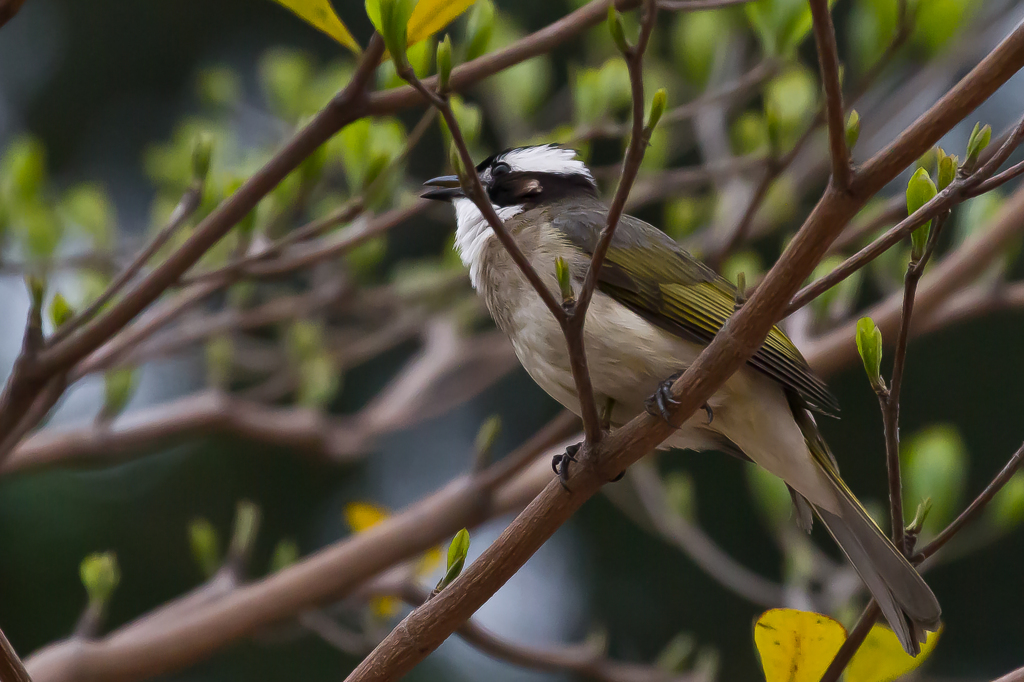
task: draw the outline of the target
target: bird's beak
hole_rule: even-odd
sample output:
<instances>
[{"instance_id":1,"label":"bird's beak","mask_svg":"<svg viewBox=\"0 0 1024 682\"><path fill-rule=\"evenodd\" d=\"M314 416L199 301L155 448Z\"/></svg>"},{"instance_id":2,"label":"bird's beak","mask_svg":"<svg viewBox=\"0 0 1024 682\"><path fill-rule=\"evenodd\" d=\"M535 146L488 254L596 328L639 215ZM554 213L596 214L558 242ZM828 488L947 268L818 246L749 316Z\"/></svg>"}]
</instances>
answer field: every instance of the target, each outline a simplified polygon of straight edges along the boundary
<instances>
[{"instance_id":1,"label":"bird's beak","mask_svg":"<svg viewBox=\"0 0 1024 682\"><path fill-rule=\"evenodd\" d=\"M421 194L421 198L443 201L450 201L455 198L464 197L465 195L461 187L459 179L456 175L450 175L433 178L424 183L424 186L436 188L428 190Z\"/></svg>"}]
</instances>

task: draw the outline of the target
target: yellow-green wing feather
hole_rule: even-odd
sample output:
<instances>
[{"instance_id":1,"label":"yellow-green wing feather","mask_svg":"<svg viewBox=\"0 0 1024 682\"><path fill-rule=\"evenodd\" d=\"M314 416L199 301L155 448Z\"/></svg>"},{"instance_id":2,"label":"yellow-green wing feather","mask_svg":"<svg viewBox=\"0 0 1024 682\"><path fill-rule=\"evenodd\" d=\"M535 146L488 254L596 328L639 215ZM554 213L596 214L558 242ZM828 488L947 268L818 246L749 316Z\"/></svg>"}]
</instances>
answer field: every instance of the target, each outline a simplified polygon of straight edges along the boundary
<instances>
[{"instance_id":1,"label":"yellow-green wing feather","mask_svg":"<svg viewBox=\"0 0 1024 682\"><path fill-rule=\"evenodd\" d=\"M711 341L736 308L736 288L681 249L672 239L652 226L630 216L622 216L599 278L599 289L654 324L683 338L705 345ZM825 384L814 375L795 346L779 327L773 327L759 350L748 362L752 366L792 390L810 409L834 416L840 408ZM599 233L604 224L605 209L597 202L593 205L553 207L549 214L552 224L577 246L590 254L596 245Z\"/></svg>"}]
</instances>

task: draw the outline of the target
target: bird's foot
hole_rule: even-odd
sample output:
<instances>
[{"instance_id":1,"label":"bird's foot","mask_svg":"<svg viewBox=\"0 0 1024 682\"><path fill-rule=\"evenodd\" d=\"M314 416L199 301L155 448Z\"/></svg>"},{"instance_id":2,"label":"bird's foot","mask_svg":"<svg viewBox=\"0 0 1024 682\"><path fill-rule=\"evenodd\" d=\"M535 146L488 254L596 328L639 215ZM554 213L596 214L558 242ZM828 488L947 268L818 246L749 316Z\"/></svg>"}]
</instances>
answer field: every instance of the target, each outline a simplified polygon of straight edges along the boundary
<instances>
[{"instance_id":1,"label":"bird's foot","mask_svg":"<svg viewBox=\"0 0 1024 682\"><path fill-rule=\"evenodd\" d=\"M655 391L645 402L646 411L653 416L659 417L674 428L680 428L671 420L671 408L680 404L672 395L672 384L682 375L681 371L672 375L660 383ZM714 412L708 403L704 403L701 407L705 410L707 417L706 424L710 425L714 418Z\"/></svg>"},{"instance_id":2,"label":"bird's foot","mask_svg":"<svg viewBox=\"0 0 1024 682\"><path fill-rule=\"evenodd\" d=\"M554 472L558 477L561 484L564 489L569 490L567 484L569 477L569 470L570 462L577 462L576 455L582 446L581 442L573 445L568 446L563 454L555 455L552 460L552 468Z\"/></svg>"},{"instance_id":3,"label":"bird's foot","mask_svg":"<svg viewBox=\"0 0 1024 682\"><path fill-rule=\"evenodd\" d=\"M675 380L681 376L682 372L677 372L660 383L654 393L646 399L645 404L646 411L653 416L659 417L672 426L677 426L672 422L671 415L671 407L679 404L677 400L673 397L671 389Z\"/></svg>"}]
</instances>

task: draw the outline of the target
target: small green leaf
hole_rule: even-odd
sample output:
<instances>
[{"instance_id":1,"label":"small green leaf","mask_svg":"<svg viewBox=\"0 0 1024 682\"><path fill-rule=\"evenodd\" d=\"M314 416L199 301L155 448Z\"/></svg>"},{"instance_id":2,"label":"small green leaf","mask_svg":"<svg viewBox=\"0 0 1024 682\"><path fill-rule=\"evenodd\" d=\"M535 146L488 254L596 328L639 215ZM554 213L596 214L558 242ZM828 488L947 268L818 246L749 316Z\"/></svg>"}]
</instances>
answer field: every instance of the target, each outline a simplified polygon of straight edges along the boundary
<instances>
[{"instance_id":1,"label":"small green leaf","mask_svg":"<svg viewBox=\"0 0 1024 682\"><path fill-rule=\"evenodd\" d=\"M105 402L103 408L103 415L109 419L114 417L122 412L130 400L137 386L137 378L135 368L126 367L109 370L104 374L105 386Z\"/></svg>"},{"instance_id":2,"label":"small green leaf","mask_svg":"<svg viewBox=\"0 0 1024 682\"><path fill-rule=\"evenodd\" d=\"M860 130L860 119L859 114L856 110L852 110L849 115L846 125L845 132L845 138L847 147L850 151L854 148L859 138Z\"/></svg>"},{"instance_id":3,"label":"small green leaf","mask_svg":"<svg viewBox=\"0 0 1024 682\"><path fill-rule=\"evenodd\" d=\"M194 558L205 577L210 578L217 572L221 565L220 544L218 533L209 521L204 518L196 518L189 524L188 531L189 544Z\"/></svg>"},{"instance_id":4,"label":"small green leaf","mask_svg":"<svg viewBox=\"0 0 1024 682\"><path fill-rule=\"evenodd\" d=\"M649 130L654 130L665 111L667 106L667 91L663 88L659 88L655 93L652 100L650 112L646 128Z\"/></svg>"},{"instance_id":5,"label":"small green leaf","mask_svg":"<svg viewBox=\"0 0 1024 682\"><path fill-rule=\"evenodd\" d=\"M969 168L973 168L977 161L980 154L988 145L991 139L991 126L987 124L982 128L979 121L975 126L969 138L966 155L965 163Z\"/></svg>"},{"instance_id":6,"label":"small green leaf","mask_svg":"<svg viewBox=\"0 0 1024 682\"><path fill-rule=\"evenodd\" d=\"M114 226L116 222L116 212L110 198L101 186L91 183L84 183L71 187L62 197L57 211L70 228L89 238L97 249L108 249L113 241Z\"/></svg>"},{"instance_id":7,"label":"small green leaf","mask_svg":"<svg viewBox=\"0 0 1024 682\"><path fill-rule=\"evenodd\" d=\"M884 386L880 373L880 367L882 355L882 334L870 317L863 317L857 322L856 341L858 351L861 357L872 388L877 391Z\"/></svg>"},{"instance_id":8,"label":"small green leaf","mask_svg":"<svg viewBox=\"0 0 1024 682\"><path fill-rule=\"evenodd\" d=\"M436 55L436 59L438 76L438 92L447 92L452 68L452 46L450 36L446 34L444 40L438 43Z\"/></svg>"},{"instance_id":9,"label":"small green leaf","mask_svg":"<svg viewBox=\"0 0 1024 682\"><path fill-rule=\"evenodd\" d=\"M492 0L478 0L473 7L468 16L465 33L466 60L472 60L486 53L489 47L494 27L495 10Z\"/></svg>"},{"instance_id":10,"label":"small green leaf","mask_svg":"<svg viewBox=\"0 0 1024 682\"><path fill-rule=\"evenodd\" d=\"M464 528L455 535L449 547L447 555L447 569L445 574L436 586L435 591L442 590L453 582L462 572L467 556L470 543L470 537L467 529Z\"/></svg>"},{"instance_id":11,"label":"small green leaf","mask_svg":"<svg viewBox=\"0 0 1024 682\"><path fill-rule=\"evenodd\" d=\"M920 533L922 530L929 514L932 508L932 502L930 497L925 497L918 505L913 520L907 525L906 529L908 533Z\"/></svg>"},{"instance_id":12,"label":"small green leaf","mask_svg":"<svg viewBox=\"0 0 1024 682\"><path fill-rule=\"evenodd\" d=\"M943 149L937 148L937 188L940 192L952 183L956 176L959 164L959 158L955 155L947 155Z\"/></svg>"},{"instance_id":13,"label":"small green leaf","mask_svg":"<svg viewBox=\"0 0 1024 682\"><path fill-rule=\"evenodd\" d=\"M1007 532L1019 525L1024 519L1024 472L1018 470L992 500L986 512L986 516L989 522L1002 531Z\"/></svg>"},{"instance_id":14,"label":"small green leaf","mask_svg":"<svg viewBox=\"0 0 1024 682\"><path fill-rule=\"evenodd\" d=\"M259 527L261 515L259 506L248 500L242 500L237 503L232 536L229 551L229 556L238 557L246 556L255 542Z\"/></svg>"},{"instance_id":15,"label":"small green leaf","mask_svg":"<svg viewBox=\"0 0 1024 682\"><path fill-rule=\"evenodd\" d=\"M102 607L108 602L120 579L120 572L115 552L94 553L83 559L80 565L80 578L86 590L90 604Z\"/></svg>"},{"instance_id":16,"label":"small green leaf","mask_svg":"<svg viewBox=\"0 0 1024 682\"><path fill-rule=\"evenodd\" d=\"M204 131L197 136L193 144L192 155L192 175L194 180L200 184L204 183L209 172L211 162L213 146L213 137L208 133Z\"/></svg>"},{"instance_id":17,"label":"small green leaf","mask_svg":"<svg viewBox=\"0 0 1024 682\"><path fill-rule=\"evenodd\" d=\"M375 23L384 40L387 49L399 74L408 64L407 47L410 42L408 32L410 19L416 6L416 0L373 0L378 7L379 23ZM370 14L371 0L367 0L367 10Z\"/></svg>"},{"instance_id":18,"label":"small green leaf","mask_svg":"<svg viewBox=\"0 0 1024 682\"><path fill-rule=\"evenodd\" d=\"M630 50L630 46L625 36L623 21L621 15L616 9L614 3L609 5L607 17L607 25L614 43L619 51L625 54Z\"/></svg>"},{"instance_id":19,"label":"small green leaf","mask_svg":"<svg viewBox=\"0 0 1024 682\"><path fill-rule=\"evenodd\" d=\"M681 518L691 522L696 520L697 503L696 498L696 486L692 477L687 472L677 471L665 475L663 483L668 503Z\"/></svg>"},{"instance_id":20,"label":"small green leaf","mask_svg":"<svg viewBox=\"0 0 1024 682\"><path fill-rule=\"evenodd\" d=\"M959 508L967 475L968 457L963 441L955 428L948 425L938 425L923 430L901 444L901 460L904 470L904 504L906 510L914 509L917 503L927 498L932 499L932 510L924 524L924 530L933 534L951 520Z\"/></svg>"},{"instance_id":21,"label":"small green leaf","mask_svg":"<svg viewBox=\"0 0 1024 682\"><path fill-rule=\"evenodd\" d=\"M37 138L25 135L15 138L8 146L0 160L0 193L5 194L8 201L16 199L24 200L37 197L46 179L46 154L44 146Z\"/></svg>"},{"instance_id":22,"label":"small green leaf","mask_svg":"<svg viewBox=\"0 0 1024 682\"><path fill-rule=\"evenodd\" d=\"M45 277L33 275L25 275L25 283L30 295L30 300L32 307L38 310L42 309L44 299L47 285Z\"/></svg>"},{"instance_id":23,"label":"small green leaf","mask_svg":"<svg viewBox=\"0 0 1024 682\"><path fill-rule=\"evenodd\" d=\"M908 215L911 215L934 198L937 193L937 189L928 172L923 168L919 168L913 175L908 184L906 195ZM911 233L912 245L912 259L917 260L923 255L932 223L930 219Z\"/></svg>"},{"instance_id":24,"label":"small green leaf","mask_svg":"<svg viewBox=\"0 0 1024 682\"><path fill-rule=\"evenodd\" d=\"M51 321L55 329L60 327L76 314L74 310L61 293L57 292L52 299L49 312Z\"/></svg>"},{"instance_id":25,"label":"small green leaf","mask_svg":"<svg viewBox=\"0 0 1024 682\"><path fill-rule=\"evenodd\" d=\"M490 415L483 423L479 429L474 442L475 451L479 454L488 453L492 450L494 444L501 431L502 421L500 415Z\"/></svg>"},{"instance_id":26,"label":"small green leaf","mask_svg":"<svg viewBox=\"0 0 1024 682\"><path fill-rule=\"evenodd\" d=\"M297 562L300 554L298 546L296 542L288 537L278 542L273 551L270 562L270 572L275 573L288 567Z\"/></svg>"},{"instance_id":27,"label":"small green leaf","mask_svg":"<svg viewBox=\"0 0 1024 682\"><path fill-rule=\"evenodd\" d=\"M556 257L555 262L556 278L558 282L563 304L570 304L574 299L574 292L572 287L571 276L567 262L562 257Z\"/></svg>"}]
</instances>

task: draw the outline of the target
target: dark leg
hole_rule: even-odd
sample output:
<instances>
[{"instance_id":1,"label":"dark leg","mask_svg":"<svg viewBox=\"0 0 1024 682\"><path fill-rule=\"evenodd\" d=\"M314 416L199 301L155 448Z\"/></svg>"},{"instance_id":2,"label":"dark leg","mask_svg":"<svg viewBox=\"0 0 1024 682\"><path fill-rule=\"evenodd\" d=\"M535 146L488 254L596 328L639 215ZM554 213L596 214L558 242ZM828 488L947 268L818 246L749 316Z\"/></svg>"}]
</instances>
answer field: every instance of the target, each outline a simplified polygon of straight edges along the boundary
<instances>
[{"instance_id":1,"label":"dark leg","mask_svg":"<svg viewBox=\"0 0 1024 682\"><path fill-rule=\"evenodd\" d=\"M660 383L655 392L645 402L646 411L653 416L659 417L672 426L679 428L671 419L671 407L678 405L678 401L673 398L671 389L674 382L682 375L682 370L672 375ZM708 419L707 424L712 424L714 414L709 404L705 403L702 407L705 411Z\"/></svg>"},{"instance_id":2,"label":"dark leg","mask_svg":"<svg viewBox=\"0 0 1024 682\"><path fill-rule=\"evenodd\" d=\"M561 485L567 490L569 490L567 483L569 476L569 463L578 461L575 456L581 447L583 443L578 443L567 447L564 454L555 455L552 460L552 468L554 473L558 475Z\"/></svg>"}]
</instances>

